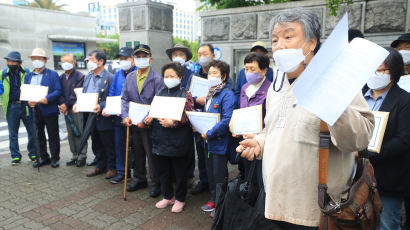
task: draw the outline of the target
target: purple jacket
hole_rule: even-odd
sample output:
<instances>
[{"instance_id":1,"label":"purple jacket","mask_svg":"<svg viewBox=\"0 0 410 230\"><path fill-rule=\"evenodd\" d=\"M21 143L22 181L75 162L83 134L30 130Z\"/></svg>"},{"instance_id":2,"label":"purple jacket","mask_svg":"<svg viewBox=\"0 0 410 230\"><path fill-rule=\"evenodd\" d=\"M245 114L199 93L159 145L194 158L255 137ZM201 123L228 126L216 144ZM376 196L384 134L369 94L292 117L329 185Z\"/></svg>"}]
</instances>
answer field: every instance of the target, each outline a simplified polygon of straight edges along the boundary
<instances>
[{"instance_id":1,"label":"purple jacket","mask_svg":"<svg viewBox=\"0 0 410 230\"><path fill-rule=\"evenodd\" d=\"M121 99L122 105L121 107L122 109L121 115L122 119L129 117L128 110L129 112L129 103L130 101L142 104L150 105L154 97L161 88L165 87L165 85L162 77L151 67L150 71L145 81L140 95L139 93L137 83L137 70L130 73L126 77L123 89L123 94Z\"/></svg>"},{"instance_id":2,"label":"purple jacket","mask_svg":"<svg viewBox=\"0 0 410 230\"><path fill-rule=\"evenodd\" d=\"M246 90L251 84L249 83L244 84L241 89L240 98L240 108L243 108L262 104L263 114L263 118L265 115L266 111L265 104L265 100L267 96L268 90L271 84L271 80L270 82L267 77L264 81L256 93L248 101L248 98L245 92Z\"/></svg>"}]
</instances>

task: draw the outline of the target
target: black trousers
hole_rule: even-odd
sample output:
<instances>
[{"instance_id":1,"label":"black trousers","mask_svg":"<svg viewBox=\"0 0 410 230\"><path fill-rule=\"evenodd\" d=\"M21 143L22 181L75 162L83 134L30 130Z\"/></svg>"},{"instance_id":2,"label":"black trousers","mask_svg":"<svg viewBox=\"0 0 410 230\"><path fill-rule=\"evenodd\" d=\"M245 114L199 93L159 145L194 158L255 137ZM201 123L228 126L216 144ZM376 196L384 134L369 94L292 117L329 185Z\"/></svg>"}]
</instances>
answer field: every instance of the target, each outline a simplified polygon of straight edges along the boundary
<instances>
[{"instance_id":1,"label":"black trousers","mask_svg":"<svg viewBox=\"0 0 410 230\"><path fill-rule=\"evenodd\" d=\"M161 187L161 191L165 199L171 200L174 195L174 192L172 180L172 173L175 177L176 186L175 189L175 199L181 202L185 202L187 191L187 163L190 157L175 157L157 156L159 169L160 181Z\"/></svg>"},{"instance_id":2,"label":"black trousers","mask_svg":"<svg viewBox=\"0 0 410 230\"><path fill-rule=\"evenodd\" d=\"M134 175L135 179L141 182L147 181L146 158L148 158L148 163L150 178L153 186L159 186L160 183L158 165L158 157L152 153L152 145L151 130L147 129L140 129L136 127L132 127L131 132L132 130L132 151L133 165L132 167L134 171Z\"/></svg>"},{"instance_id":3,"label":"black trousers","mask_svg":"<svg viewBox=\"0 0 410 230\"><path fill-rule=\"evenodd\" d=\"M215 203L218 201L217 198L219 195L222 184L226 182L228 177L227 159L227 155L222 155L214 154L210 153L208 158L208 153L205 157L206 167L208 177L211 196L211 202Z\"/></svg>"},{"instance_id":4,"label":"black trousers","mask_svg":"<svg viewBox=\"0 0 410 230\"><path fill-rule=\"evenodd\" d=\"M91 135L92 143L92 149L95 155L96 159L96 168L104 170L114 170L116 169L115 164L115 147L114 134L114 130L110 130L98 131L96 128Z\"/></svg>"},{"instance_id":5,"label":"black trousers","mask_svg":"<svg viewBox=\"0 0 410 230\"><path fill-rule=\"evenodd\" d=\"M52 161L60 161L60 139L59 134L58 115L47 116L47 117L43 116L38 106L35 109L35 118L37 129L37 135L39 143L40 151L39 155L42 160L50 160L50 156L47 152L47 144L46 142L45 127L47 130L49 147Z\"/></svg>"}]
</instances>

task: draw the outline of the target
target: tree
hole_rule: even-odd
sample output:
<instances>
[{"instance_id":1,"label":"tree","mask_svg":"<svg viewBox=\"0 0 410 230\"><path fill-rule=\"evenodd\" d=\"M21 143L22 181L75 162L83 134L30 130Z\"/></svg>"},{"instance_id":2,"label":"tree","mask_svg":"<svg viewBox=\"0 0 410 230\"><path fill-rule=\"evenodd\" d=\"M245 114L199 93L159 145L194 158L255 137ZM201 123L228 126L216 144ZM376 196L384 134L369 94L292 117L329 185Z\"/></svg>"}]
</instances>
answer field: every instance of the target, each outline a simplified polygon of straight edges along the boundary
<instances>
[{"instance_id":1,"label":"tree","mask_svg":"<svg viewBox=\"0 0 410 230\"><path fill-rule=\"evenodd\" d=\"M105 36L102 34L97 34L97 37L102 38L107 38L114 39L118 40L116 42L102 43L98 43L97 45L97 49L104 50L106 53L108 61L109 60L117 59L117 56L119 52L119 34L109 36Z\"/></svg>"},{"instance_id":2,"label":"tree","mask_svg":"<svg viewBox=\"0 0 410 230\"><path fill-rule=\"evenodd\" d=\"M199 1L203 3L202 4L197 10L208 9L213 8L217 9L221 9L241 7L253 6L270 4L288 2L291 1L301 1L299 0L201 0ZM339 5L344 4L352 4L354 0L326 0L328 9L329 9L329 15L333 15L336 16L338 11Z\"/></svg>"},{"instance_id":3,"label":"tree","mask_svg":"<svg viewBox=\"0 0 410 230\"><path fill-rule=\"evenodd\" d=\"M63 9L63 7L67 6L67 4L63 4L57 5L57 2L60 0L34 0L33 2L29 3L29 6L40 8L55 10L59 10L62 11Z\"/></svg>"},{"instance_id":4,"label":"tree","mask_svg":"<svg viewBox=\"0 0 410 230\"><path fill-rule=\"evenodd\" d=\"M185 39L177 38L179 37L174 37L173 40L173 45L177 44L181 44L191 49L193 55L191 59L194 62L198 60L197 53L199 42L191 42Z\"/></svg>"}]
</instances>

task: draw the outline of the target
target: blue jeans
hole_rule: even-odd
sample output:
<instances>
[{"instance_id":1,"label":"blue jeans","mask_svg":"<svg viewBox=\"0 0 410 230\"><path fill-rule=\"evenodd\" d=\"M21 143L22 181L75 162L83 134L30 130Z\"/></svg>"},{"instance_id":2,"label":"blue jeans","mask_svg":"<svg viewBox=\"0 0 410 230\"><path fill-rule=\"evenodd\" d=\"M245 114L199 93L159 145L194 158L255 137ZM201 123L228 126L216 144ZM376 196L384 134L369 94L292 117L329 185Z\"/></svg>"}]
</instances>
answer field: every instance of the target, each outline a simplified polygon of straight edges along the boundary
<instances>
[{"instance_id":1,"label":"blue jeans","mask_svg":"<svg viewBox=\"0 0 410 230\"><path fill-rule=\"evenodd\" d=\"M380 230L401 230L401 211L403 200L402 198L384 196L380 196L382 202L383 208L383 210L381 214L381 225Z\"/></svg>"},{"instance_id":2,"label":"blue jeans","mask_svg":"<svg viewBox=\"0 0 410 230\"><path fill-rule=\"evenodd\" d=\"M9 147L11 154L11 158L21 158L22 156L19 148L18 137L18 132L20 125L20 120L22 120L27 132L28 137L28 141L27 148L29 153L29 157L34 156L35 154L35 146L33 138L33 132L32 121L28 115L27 111L25 106L21 104L15 104L9 103L7 110L7 117L6 117L8 125L9 137Z\"/></svg>"},{"instance_id":3,"label":"blue jeans","mask_svg":"<svg viewBox=\"0 0 410 230\"><path fill-rule=\"evenodd\" d=\"M114 129L115 141L115 145L116 165L116 169L119 175L125 175L125 161L126 141L126 127L123 126L116 123Z\"/></svg>"}]
</instances>

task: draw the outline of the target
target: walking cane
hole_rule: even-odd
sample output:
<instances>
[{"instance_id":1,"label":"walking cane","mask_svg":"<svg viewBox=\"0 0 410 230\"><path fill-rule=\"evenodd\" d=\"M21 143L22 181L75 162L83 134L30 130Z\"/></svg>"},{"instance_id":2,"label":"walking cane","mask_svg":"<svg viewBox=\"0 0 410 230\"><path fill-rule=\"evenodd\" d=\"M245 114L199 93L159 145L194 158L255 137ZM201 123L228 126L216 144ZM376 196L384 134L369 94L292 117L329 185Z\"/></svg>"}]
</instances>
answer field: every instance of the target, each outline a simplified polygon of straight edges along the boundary
<instances>
[{"instance_id":1,"label":"walking cane","mask_svg":"<svg viewBox=\"0 0 410 230\"><path fill-rule=\"evenodd\" d=\"M129 128L127 125L126 138L126 152L125 167L125 171L124 186L124 190L123 194L124 192L123 198L124 196L124 201L126 201L127 189L127 178L128 174L127 176L128 168L128 154L129 138Z\"/></svg>"}]
</instances>

